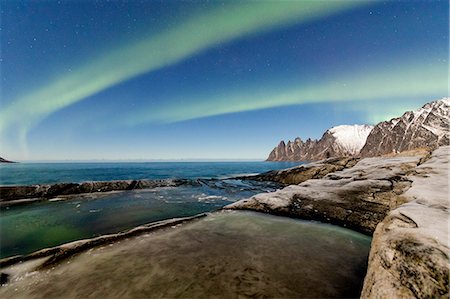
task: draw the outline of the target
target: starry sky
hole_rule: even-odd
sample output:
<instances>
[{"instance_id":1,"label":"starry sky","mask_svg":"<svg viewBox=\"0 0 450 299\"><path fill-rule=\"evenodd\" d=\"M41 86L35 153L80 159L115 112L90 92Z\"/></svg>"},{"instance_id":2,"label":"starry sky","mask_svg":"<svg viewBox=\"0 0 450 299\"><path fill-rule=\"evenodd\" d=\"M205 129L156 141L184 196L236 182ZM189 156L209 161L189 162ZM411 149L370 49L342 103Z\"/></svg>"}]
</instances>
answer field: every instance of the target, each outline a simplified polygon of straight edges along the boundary
<instances>
[{"instance_id":1,"label":"starry sky","mask_svg":"<svg viewBox=\"0 0 450 299\"><path fill-rule=\"evenodd\" d=\"M1 0L1 33L0 156L15 160L48 160L259 159L264 159L280 139L318 138L330 127L343 124L374 124L448 95L449 9L448 1L197 1L96 1L88 0L66 1L27 1Z\"/></svg>"}]
</instances>

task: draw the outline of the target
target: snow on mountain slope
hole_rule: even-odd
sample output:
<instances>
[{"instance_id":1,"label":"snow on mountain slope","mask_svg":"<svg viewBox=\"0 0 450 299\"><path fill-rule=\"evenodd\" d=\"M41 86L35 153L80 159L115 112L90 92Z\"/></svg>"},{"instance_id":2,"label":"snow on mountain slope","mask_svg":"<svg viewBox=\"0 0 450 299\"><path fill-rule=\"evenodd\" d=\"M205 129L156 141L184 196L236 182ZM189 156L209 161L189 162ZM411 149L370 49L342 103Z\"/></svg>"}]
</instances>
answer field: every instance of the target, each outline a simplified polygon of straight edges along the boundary
<instances>
[{"instance_id":1,"label":"snow on mountain slope","mask_svg":"<svg viewBox=\"0 0 450 299\"><path fill-rule=\"evenodd\" d=\"M320 140L313 140L309 139L304 142L299 138L296 138L293 142L289 141L286 143L283 141L271 152L267 160L270 161L305 161L318 160L333 157L339 157L357 155L365 143L366 139L370 132L373 126L363 125L342 125L331 128L324 133Z\"/></svg>"},{"instance_id":2,"label":"snow on mountain slope","mask_svg":"<svg viewBox=\"0 0 450 299\"><path fill-rule=\"evenodd\" d=\"M361 155L366 157L405 151L423 147L433 149L439 146L449 145L450 137L449 125L450 111L450 98L443 98L426 104L424 106L414 111L405 112L401 117L396 118L377 124L367 138L366 144L361 150Z\"/></svg>"},{"instance_id":3,"label":"snow on mountain slope","mask_svg":"<svg viewBox=\"0 0 450 299\"><path fill-rule=\"evenodd\" d=\"M450 99L446 97L426 104L417 110L406 112L400 117L379 123L374 127L366 125L343 125L334 127L326 131L318 141L309 139L304 142L299 138L287 142L281 141L279 145L273 149L267 160L272 161L307 161L318 160L333 157L349 156L358 154L364 157L376 156L420 148L434 149L438 147L450 144Z\"/></svg>"},{"instance_id":4,"label":"snow on mountain slope","mask_svg":"<svg viewBox=\"0 0 450 299\"><path fill-rule=\"evenodd\" d=\"M335 142L342 147L343 150L347 151L351 155L357 155L364 145L368 136L373 128L373 126L365 125L341 125L329 129L329 132L336 138Z\"/></svg>"},{"instance_id":5,"label":"snow on mountain slope","mask_svg":"<svg viewBox=\"0 0 450 299\"><path fill-rule=\"evenodd\" d=\"M364 157L376 156L420 148L434 149L438 147L450 144L450 131L449 127L450 113L450 98L444 98L425 104L421 109L406 112L400 117L379 123L374 127L366 125L343 125L334 127L326 131L318 141L309 139L304 142L299 138L287 142L281 141L279 145L273 149L267 160L272 161L307 161L318 160L333 157L349 156L358 154Z\"/></svg>"}]
</instances>

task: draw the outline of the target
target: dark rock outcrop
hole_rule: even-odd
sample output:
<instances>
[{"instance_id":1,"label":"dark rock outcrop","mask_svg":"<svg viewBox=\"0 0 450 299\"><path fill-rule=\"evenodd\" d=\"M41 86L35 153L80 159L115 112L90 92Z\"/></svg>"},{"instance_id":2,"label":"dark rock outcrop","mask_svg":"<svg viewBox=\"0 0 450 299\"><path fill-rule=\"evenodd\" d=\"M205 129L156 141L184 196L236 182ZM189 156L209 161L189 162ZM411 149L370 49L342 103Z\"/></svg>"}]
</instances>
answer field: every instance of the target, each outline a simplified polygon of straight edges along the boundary
<instances>
[{"instance_id":1,"label":"dark rock outcrop","mask_svg":"<svg viewBox=\"0 0 450 299\"><path fill-rule=\"evenodd\" d=\"M323 135L320 140L313 140L309 139L304 142L300 138L296 138L293 142L288 141L287 144L283 141L280 142L278 146L274 148L267 159L267 161L313 161L336 157L344 157L356 155L364 144L368 135L372 128L371 126L363 125L356 125L350 126L344 125L332 128L326 131Z\"/></svg>"},{"instance_id":2,"label":"dark rock outcrop","mask_svg":"<svg viewBox=\"0 0 450 299\"><path fill-rule=\"evenodd\" d=\"M376 125L369 135L365 144L360 153L364 157L377 156L385 154L396 153L419 148L427 148L432 150L440 146L450 145L450 137L449 122L450 114L450 99L445 98L440 100L428 103L418 110L405 112L401 117L394 118L389 121L382 122Z\"/></svg>"},{"instance_id":3,"label":"dark rock outcrop","mask_svg":"<svg viewBox=\"0 0 450 299\"><path fill-rule=\"evenodd\" d=\"M0 275L0 285L4 285L8 283L9 278L9 274L1 272Z\"/></svg>"},{"instance_id":4,"label":"dark rock outcrop","mask_svg":"<svg viewBox=\"0 0 450 299\"><path fill-rule=\"evenodd\" d=\"M15 163L17 162L10 161L5 159L1 157L0 158L0 163Z\"/></svg>"},{"instance_id":5,"label":"dark rock outcrop","mask_svg":"<svg viewBox=\"0 0 450 299\"><path fill-rule=\"evenodd\" d=\"M161 187L179 186L189 184L199 184L191 180L181 179L166 179L164 180L135 180L113 181L97 181L78 183L61 183L50 185L18 186L0 186L0 203L13 203L28 199L44 199L53 198L59 196L79 194L128 190L141 189L147 189Z\"/></svg>"},{"instance_id":6,"label":"dark rock outcrop","mask_svg":"<svg viewBox=\"0 0 450 299\"><path fill-rule=\"evenodd\" d=\"M377 224L381 222L390 210L403 202L400 195L409 187L411 182L405 176L412 173L424 154L417 156L386 158L373 158L360 160L355 166L327 174L322 179L309 179L298 185L291 185L275 192L258 194L248 199L239 201L226 207L228 209L247 209L310 220L316 220L344 226L366 234L372 234Z\"/></svg>"},{"instance_id":7,"label":"dark rock outcrop","mask_svg":"<svg viewBox=\"0 0 450 299\"><path fill-rule=\"evenodd\" d=\"M285 185L294 184L299 184L310 179L319 179L330 173L354 166L357 162L359 158L332 158L320 161L297 166L292 168L275 171L271 171L257 175L237 177L239 179L248 180L277 182Z\"/></svg>"}]
</instances>

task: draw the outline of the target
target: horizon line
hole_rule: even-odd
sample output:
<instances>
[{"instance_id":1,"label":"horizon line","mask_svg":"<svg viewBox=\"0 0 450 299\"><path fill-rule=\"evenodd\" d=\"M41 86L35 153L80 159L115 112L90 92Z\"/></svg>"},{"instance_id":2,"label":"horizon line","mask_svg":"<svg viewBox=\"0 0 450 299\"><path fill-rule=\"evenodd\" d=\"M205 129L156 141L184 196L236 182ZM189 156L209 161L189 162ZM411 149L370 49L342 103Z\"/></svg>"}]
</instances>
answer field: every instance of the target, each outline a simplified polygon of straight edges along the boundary
<instances>
[{"instance_id":1,"label":"horizon line","mask_svg":"<svg viewBox=\"0 0 450 299\"><path fill-rule=\"evenodd\" d=\"M22 160L14 160L11 162L22 163L108 163L112 162L123 163L135 163L158 162L162 163L167 162L266 162L266 158L214 158L210 159L194 158L180 158L178 159L62 159L48 160L44 159Z\"/></svg>"}]
</instances>

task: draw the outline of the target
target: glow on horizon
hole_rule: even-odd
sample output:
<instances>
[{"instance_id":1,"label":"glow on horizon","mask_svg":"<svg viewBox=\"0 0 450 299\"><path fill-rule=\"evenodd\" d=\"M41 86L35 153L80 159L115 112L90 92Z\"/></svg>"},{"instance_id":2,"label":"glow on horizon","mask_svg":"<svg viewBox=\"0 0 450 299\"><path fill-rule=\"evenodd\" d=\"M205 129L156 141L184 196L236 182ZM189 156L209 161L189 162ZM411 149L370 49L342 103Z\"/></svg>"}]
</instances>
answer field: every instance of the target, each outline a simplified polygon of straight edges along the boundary
<instances>
[{"instance_id":1,"label":"glow on horizon","mask_svg":"<svg viewBox=\"0 0 450 299\"><path fill-rule=\"evenodd\" d=\"M195 15L181 22L178 26L156 35L136 42L124 47L120 47L91 59L70 74L54 80L41 88L10 102L0 110L0 135L10 127L16 125L22 140L26 140L26 134L36 123L55 112L120 83L140 75L172 65L217 45L251 34L264 32L285 26L304 22L334 14L358 5L365 5L371 2L305 2L297 1L283 2L283 6L273 1L265 1L240 4L218 8L206 14Z\"/></svg>"},{"instance_id":2,"label":"glow on horizon","mask_svg":"<svg viewBox=\"0 0 450 299\"><path fill-rule=\"evenodd\" d=\"M125 123L131 126L144 123L171 123L218 115L284 106L315 103L361 101L365 102L389 97L394 100L398 98L436 95L438 97L444 96L447 91L447 82L446 75L447 69L440 65L426 61L416 62L406 60L398 64L395 69L385 69L375 68L369 71L361 72L306 86L290 86L275 90L243 91L217 96L205 96L188 100L189 105L183 105L169 104L133 113L132 117L126 118ZM377 115L376 120L387 120L392 112L385 116ZM375 117L368 120L374 123Z\"/></svg>"}]
</instances>

